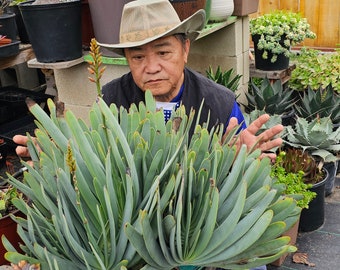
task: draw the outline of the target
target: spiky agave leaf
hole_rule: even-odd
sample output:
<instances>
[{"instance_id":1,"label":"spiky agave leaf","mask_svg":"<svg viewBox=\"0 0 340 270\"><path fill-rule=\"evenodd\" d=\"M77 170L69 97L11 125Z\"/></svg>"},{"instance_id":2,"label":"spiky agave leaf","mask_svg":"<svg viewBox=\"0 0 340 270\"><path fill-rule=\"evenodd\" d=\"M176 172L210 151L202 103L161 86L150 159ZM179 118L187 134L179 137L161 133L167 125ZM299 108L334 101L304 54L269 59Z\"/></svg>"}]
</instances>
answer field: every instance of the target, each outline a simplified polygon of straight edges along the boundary
<instances>
[{"instance_id":1,"label":"spiky agave leaf","mask_svg":"<svg viewBox=\"0 0 340 270\"><path fill-rule=\"evenodd\" d=\"M284 135L285 143L296 148L300 148L310 153L314 156L319 157L322 161L327 162L333 162L337 160L336 154L340 152L340 128L333 130L333 124L329 117L317 118L310 121L304 118L299 117L297 119L295 127L287 126L286 130Z\"/></svg>"}]
</instances>

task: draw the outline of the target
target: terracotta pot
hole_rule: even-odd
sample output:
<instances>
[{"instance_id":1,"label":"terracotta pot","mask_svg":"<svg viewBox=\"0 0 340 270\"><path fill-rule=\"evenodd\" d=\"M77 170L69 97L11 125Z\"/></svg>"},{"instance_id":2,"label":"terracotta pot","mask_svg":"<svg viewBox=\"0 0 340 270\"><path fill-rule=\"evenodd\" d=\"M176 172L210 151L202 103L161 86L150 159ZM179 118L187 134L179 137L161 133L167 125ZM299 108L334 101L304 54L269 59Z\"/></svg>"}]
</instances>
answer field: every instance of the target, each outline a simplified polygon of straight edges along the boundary
<instances>
[{"instance_id":1,"label":"terracotta pot","mask_svg":"<svg viewBox=\"0 0 340 270\"><path fill-rule=\"evenodd\" d=\"M20 251L19 246L20 241L21 243L21 239L17 233L17 224L9 215L3 216L5 217L0 218L0 235L5 235L9 242L19 251ZM4 247L2 243L2 241L0 241L0 265L8 264L8 262L4 257L4 256L7 251ZM24 215L20 212L18 210L14 213L14 215L23 217Z\"/></svg>"},{"instance_id":2,"label":"terracotta pot","mask_svg":"<svg viewBox=\"0 0 340 270\"><path fill-rule=\"evenodd\" d=\"M245 16L249 14L254 13L258 11L259 0L234 0L234 11L232 15L237 16Z\"/></svg>"},{"instance_id":3,"label":"terracotta pot","mask_svg":"<svg viewBox=\"0 0 340 270\"><path fill-rule=\"evenodd\" d=\"M176 11L181 21L187 18L193 14L200 9L205 9L207 0L169 0Z\"/></svg>"},{"instance_id":4,"label":"terracotta pot","mask_svg":"<svg viewBox=\"0 0 340 270\"><path fill-rule=\"evenodd\" d=\"M290 237L290 241L289 244L291 245L295 245L296 243L298 233L299 223L299 219L294 225L283 234L283 236L288 236ZM288 252L287 254L283 255L278 259L275 261L270 264L276 266L281 266L284 262L287 256L288 256Z\"/></svg>"},{"instance_id":5,"label":"terracotta pot","mask_svg":"<svg viewBox=\"0 0 340 270\"><path fill-rule=\"evenodd\" d=\"M94 33L96 40L101 43L114 44L119 43L119 34L121 18L123 8L125 4L132 1L126 0L114 0L116 1L108 0L101 0L99 5L97 0L89 0L89 6L91 14ZM117 57L122 57L105 48L101 48L102 56Z\"/></svg>"},{"instance_id":6,"label":"terracotta pot","mask_svg":"<svg viewBox=\"0 0 340 270\"><path fill-rule=\"evenodd\" d=\"M82 0L81 3L82 4L81 9L81 15L82 35L82 45L88 47L90 46L91 39L94 38L94 32L92 23L92 19L89 6L88 0Z\"/></svg>"}]
</instances>

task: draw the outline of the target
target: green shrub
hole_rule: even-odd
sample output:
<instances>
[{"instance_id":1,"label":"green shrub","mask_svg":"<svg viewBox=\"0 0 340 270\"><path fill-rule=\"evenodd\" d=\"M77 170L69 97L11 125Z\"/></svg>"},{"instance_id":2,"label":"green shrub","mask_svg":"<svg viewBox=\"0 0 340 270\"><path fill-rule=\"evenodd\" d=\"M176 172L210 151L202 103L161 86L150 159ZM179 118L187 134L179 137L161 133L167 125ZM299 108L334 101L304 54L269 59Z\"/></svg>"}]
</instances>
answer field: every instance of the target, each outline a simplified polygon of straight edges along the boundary
<instances>
[{"instance_id":1,"label":"green shrub","mask_svg":"<svg viewBox=\"0 0 340 270\"><path fill-rule=\"evenodd\" d=\"M333 53L323 53L319 50L304 48L302 48L300 54L299 54L293 58L296 63L296 68L292 71L291 78L289 82L290 87L295 90L305 90L308 86L315 90L319 89L320 87L325 88L330 84L331 84L334 90L340 93L340 49L336 49Z\"/></svg>"}]
</instances>

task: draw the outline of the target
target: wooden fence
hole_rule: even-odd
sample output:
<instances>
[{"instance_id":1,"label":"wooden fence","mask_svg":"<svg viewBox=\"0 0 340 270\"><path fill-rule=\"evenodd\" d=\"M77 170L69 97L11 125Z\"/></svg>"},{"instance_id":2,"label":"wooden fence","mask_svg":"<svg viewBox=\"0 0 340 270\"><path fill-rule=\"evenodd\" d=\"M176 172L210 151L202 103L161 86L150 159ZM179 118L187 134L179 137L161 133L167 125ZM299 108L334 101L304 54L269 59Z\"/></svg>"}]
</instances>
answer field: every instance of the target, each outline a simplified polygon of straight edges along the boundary
<instances>
[{"instance_id":1,"label":"wooden fence","mask_svg":"<svg viewBox=\"0 0 340 270\"><path fill-rule=\"evenodd\" d=\"M259 0L259 6L258 13L252 14L249 17L255 17L275 9L282 9L291 10L295 12L300 12L302 16L307 18L312 30L316 33L317 37L316 39L306 39L302 45L308 46L321 49L326 49L335 48L340 46L340 0Z\"/></svg>"}]
</instances>

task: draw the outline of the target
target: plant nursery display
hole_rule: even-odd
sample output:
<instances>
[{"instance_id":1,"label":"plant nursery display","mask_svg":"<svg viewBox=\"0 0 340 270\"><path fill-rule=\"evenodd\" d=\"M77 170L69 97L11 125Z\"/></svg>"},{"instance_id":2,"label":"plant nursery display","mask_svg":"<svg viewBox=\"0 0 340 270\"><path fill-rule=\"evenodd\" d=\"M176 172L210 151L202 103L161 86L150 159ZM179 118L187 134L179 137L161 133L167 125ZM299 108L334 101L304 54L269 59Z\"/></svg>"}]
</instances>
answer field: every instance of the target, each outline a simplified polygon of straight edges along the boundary
<instances>
[{"instance_id":1,"label":"plant nursery display","mask_svg":"<svg viewBox=\"0 0 340 270\"><path fill-rule=\"evenodd\" d=\"M33 164L22 163L28 168L22 183L9 175L9 181L31 199L31 205L22 200L15 200L15 206L26 214L27 219L18 219L18 232L24 243L22 247L24 255L9 246L6 258L13 262L24 259L31 263L39 262L44 269L173 269L179 266L190 265L229 268L249 268L270 263L285 253L295 251L295 247L289 245L289 237L280 236L297 221L301 209L293 198L288 198L276 189L270 174L271 167L269 158L259 159L260 151L249 152L243 146L238 152L231 143L238 129L236 127L221 145L223 128L209 131L203 126L196 125L194 133L189 138L189 131L193 121L194 111L187 115L182 105L165 124L163 111L157 109L151 93L146 91L146 102L132 105L129 110L119 109L114 105L108 106L99 96L89 112L90 127L81 119L77 119L71 111L66 111L64 117L57 117L55 104L49 99L50 117L37 104L29 108L37 120L36 145L31 139L28 144Z\"/></svg>"},{"instance_id":2,"label":"plant nursery display","mask_svg":"<svg viewBox=\"0 0 340 270\"><path fill-rule=\"evenodd\" d=\"M331 168L331 170L326 182L325 195L330 195L333 190L336 173L336 166L339 160L340 146L340 127L335 128L330 118L329 117L317 118L311 120L307 120L298 116L295 127L287 126L284 136L284 141L286 145L306 151L314 157L318 163L319 169L324 168Z\"/></svg>"},{"instance_id":3,"label":"plant nursery display","mask_svg":"<svg viewBox=\"0 0 340 270\"><path fill-rule=\"evenodd\" d=\"M261 16L251 19L249 25L250 29L250 33L254 42L255 58L255 64L256 68L266 70L284 69L288 67L291 47L297 45L307 38L315 39L316 37L315 33L311 30L306 18L302 18L301 14L285 10L275 10ZM273 64L275 63L278 65L266 66L266 64Z\"/></svg>"}]
</instances>

